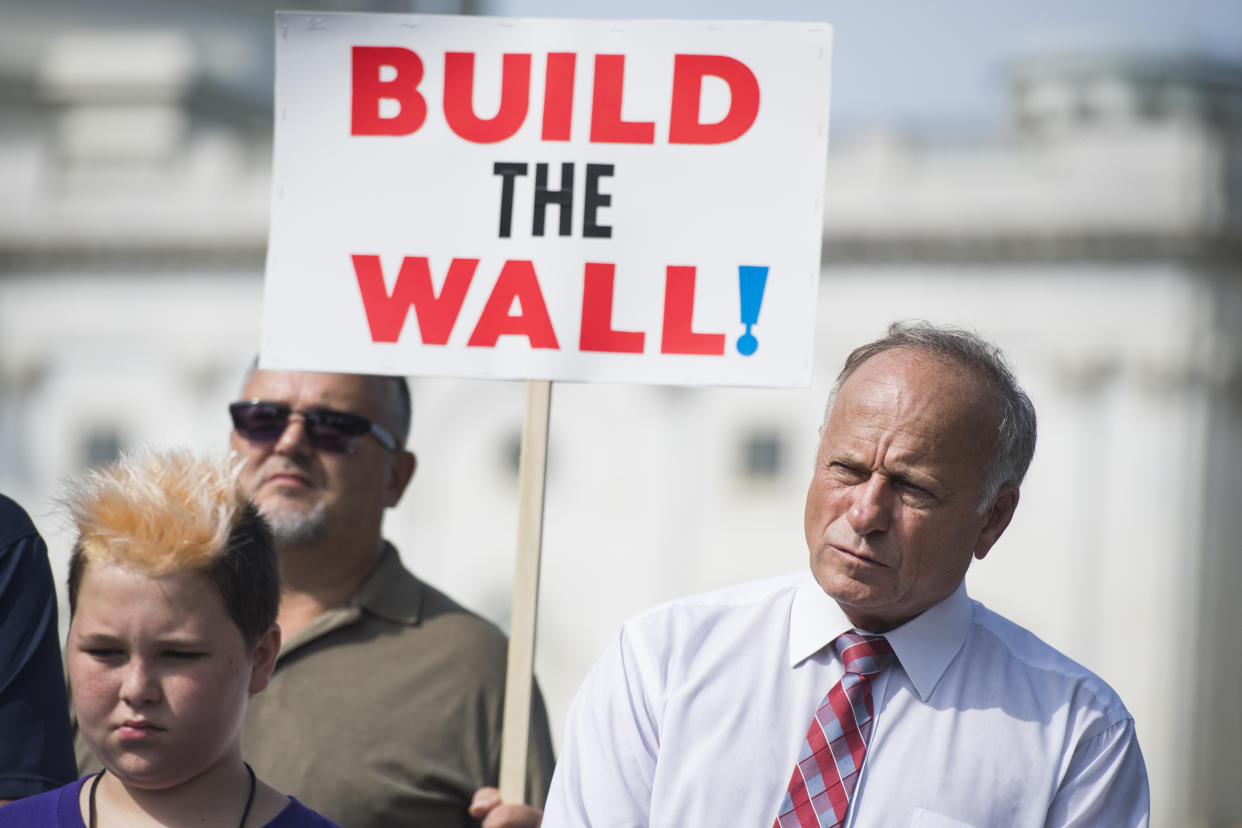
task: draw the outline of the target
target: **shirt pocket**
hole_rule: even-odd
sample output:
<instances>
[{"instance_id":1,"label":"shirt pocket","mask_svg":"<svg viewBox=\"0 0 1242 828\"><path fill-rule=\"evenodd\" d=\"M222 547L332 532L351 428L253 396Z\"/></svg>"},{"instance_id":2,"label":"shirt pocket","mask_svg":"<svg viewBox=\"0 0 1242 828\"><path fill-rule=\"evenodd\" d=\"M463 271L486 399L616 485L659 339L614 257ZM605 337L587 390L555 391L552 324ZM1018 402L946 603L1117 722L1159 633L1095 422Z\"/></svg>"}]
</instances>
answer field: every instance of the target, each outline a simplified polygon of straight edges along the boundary
<instances>
[{"instance_id":1,"label":"shirt pocket","mask_svg":"<svg viewBox=\"0 0 1242 828\"><path fill-rule=\"evenodd\" d=\"M938 813L924 808L916 808L910 823L910 828L976 828L970 824Z\"/></svg>"}]
</instances>

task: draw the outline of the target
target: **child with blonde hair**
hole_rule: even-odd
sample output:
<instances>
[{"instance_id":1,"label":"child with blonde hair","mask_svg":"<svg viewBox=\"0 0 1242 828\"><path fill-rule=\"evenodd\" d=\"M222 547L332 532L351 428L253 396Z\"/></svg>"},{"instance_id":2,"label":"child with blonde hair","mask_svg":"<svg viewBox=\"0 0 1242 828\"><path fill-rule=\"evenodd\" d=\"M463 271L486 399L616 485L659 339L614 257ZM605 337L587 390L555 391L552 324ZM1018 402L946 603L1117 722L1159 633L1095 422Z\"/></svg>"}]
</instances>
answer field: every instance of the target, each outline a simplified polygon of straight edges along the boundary
<instances>
[{"instance_id":1,"label":"child with blonde hair","mask_svg":"<svg viewBox=\"0 0 1242 828\"><path fill-rule=\"evenodd\" d=\"M174 451L125 456L73 485L64 502L79 532L69 566L68 594L71 614L66 659L79 728L105 770L58 789L0 808L0 826L98 828L193 825L226 828L332 828L333 823L260 781L242 757L241 734L247 698L267 686L281 644L276 622L281 590L269 527L238 485L236 463Z\"/></svg>"}]
</instances>

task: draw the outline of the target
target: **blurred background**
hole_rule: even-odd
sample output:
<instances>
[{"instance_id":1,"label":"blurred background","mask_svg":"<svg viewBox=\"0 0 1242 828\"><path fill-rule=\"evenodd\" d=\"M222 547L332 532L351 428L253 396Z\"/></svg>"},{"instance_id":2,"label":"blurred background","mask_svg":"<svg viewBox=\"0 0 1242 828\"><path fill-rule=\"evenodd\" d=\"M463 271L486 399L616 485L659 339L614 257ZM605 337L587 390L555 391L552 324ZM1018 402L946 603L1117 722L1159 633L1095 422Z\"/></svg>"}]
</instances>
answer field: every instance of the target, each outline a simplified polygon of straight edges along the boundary
<instances>
[{"instance_id":1,"label":"blurred background","mask_svg":"<svg viewBox=\"0 0 1242 828\"><path fill-rule=\"evenodd\" d=\"M807 390L755 390L556 384L553 399L537 665L557 735L577 684L625 617L666 598L806 567L801 515L825 396L845 354L899 317L969 326L1002 345L1040 412L1040 442L1016 518L998 547L967 576L971 592L1111 681L1134 714L1151 775L1155 826L1239 826L1242 814L1242 553L1242 11L1235 0L987 2L588 2L517 0L279 3L297 9L585 17L767 18L830 21L836 30L815 378ZM63 477L143 443L222 449L244 366L257 350L271 171L272 1L0 0L0 489L26 506L49 541L59 579L72 538L52 504ZM412 378L419 473L386 528L414 572L506 627L516 524L516 473L524 394L522 383Z\"/></svg>"}]
</instances>

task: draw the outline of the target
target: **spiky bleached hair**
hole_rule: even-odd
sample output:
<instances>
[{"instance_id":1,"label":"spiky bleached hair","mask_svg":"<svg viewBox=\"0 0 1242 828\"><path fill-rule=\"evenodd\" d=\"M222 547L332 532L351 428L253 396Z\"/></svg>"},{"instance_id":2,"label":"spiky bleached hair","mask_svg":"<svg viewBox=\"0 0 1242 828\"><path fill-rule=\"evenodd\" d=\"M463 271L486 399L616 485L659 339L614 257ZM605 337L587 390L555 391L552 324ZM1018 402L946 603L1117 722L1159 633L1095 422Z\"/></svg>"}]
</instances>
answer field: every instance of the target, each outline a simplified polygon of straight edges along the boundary
<instances>
[{"instance_id":1,"label":"spiky bleached hair","mask_svg":"<svg viewBox=\"0 0 1242 828\"><path fill-rule=\"evenodd\" d=\"M231 617L250 646L274 623L279 605L279 576L270 529L244 491L239 481L240 459L224 456L199 456L187 450L141 451L127 454L71 483L63 502L79 533L70 560L68 590L71 615L75 609L83 574L88 565L117 565L157 577L181 571L202 571L217 588Z\"/></svg>"}]
</instances>

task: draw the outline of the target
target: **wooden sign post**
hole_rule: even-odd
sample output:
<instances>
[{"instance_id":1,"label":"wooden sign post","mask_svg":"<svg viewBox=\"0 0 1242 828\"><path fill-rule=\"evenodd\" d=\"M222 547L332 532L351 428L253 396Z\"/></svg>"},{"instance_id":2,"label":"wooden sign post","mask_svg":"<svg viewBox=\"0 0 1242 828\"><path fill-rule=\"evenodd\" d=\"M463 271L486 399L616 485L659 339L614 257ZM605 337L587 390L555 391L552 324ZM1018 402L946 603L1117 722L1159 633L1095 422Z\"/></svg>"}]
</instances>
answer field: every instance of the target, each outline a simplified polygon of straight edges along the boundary
<instances>
[{"instance_id":1,"label":"wooden sign post","mask_svg":"<svg viewBox=\"0 0 1242 828\"><path fill-rule=\"evenodd\" d=\"M551 394L551 381L527 381L526 386L526 404L519 470L519 499L516 558L515 562L499 781L502 800L508 802L524 802L534 666L535 643Z\"/></svg>"}]
</instances>

